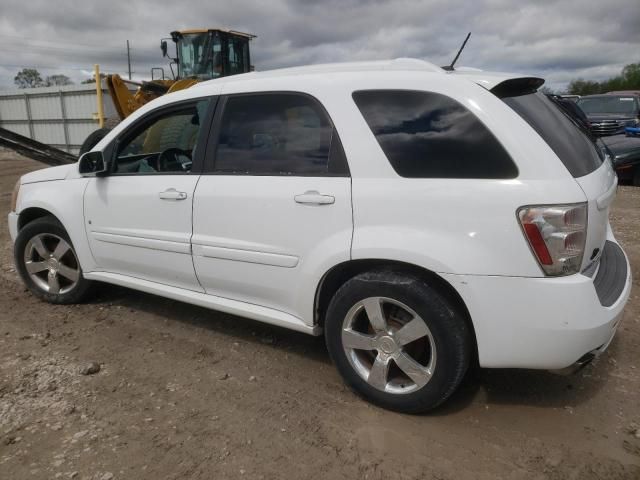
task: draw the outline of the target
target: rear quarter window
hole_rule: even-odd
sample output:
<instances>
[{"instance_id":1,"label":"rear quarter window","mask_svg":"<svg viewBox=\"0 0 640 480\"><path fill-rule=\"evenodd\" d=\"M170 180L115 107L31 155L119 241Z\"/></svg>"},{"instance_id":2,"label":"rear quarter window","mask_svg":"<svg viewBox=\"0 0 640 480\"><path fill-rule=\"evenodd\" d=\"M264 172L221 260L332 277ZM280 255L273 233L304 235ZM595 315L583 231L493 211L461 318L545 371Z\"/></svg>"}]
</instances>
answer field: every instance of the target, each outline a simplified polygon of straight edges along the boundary
<instances>
[{"instance_id":1,"label":"rear quarter window","mask_svg":"<svg viewBox=\"0 0 640 480\"><path fill-rule=\"evenodd\" d=\"M514 178L519 174L516 166L504 148L490 131L471 111L455 100L447 96L432 92L397 90L365 90L353 92L353 99L393 168L401 177L416 178L464 178L507 179Z\"/></svg>"},{"instance_id":2,"label":"rear quarter window","mask_svg":"<svg viewBox=\"0 0 640 480\"><path fill-rule=\"evenodd\" d=\"M601 151L591 139L556 105L543 94L538 92L518 96L501 98L504 102L524 119L543 139L555 153L569 171L573 177L581 177L594 171L602 164L604 156Z\"/></svg>"}]
</instances>

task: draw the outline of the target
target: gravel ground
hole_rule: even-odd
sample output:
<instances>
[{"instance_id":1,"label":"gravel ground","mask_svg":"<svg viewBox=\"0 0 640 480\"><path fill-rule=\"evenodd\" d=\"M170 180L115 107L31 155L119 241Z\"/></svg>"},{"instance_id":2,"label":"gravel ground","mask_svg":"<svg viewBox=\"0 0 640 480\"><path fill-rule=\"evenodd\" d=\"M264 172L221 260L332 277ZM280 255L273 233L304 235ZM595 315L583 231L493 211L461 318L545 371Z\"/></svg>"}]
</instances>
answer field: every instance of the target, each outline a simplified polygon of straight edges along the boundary
<instances>
[{"instance_id":1,"label":"gravel ground","mask_svg":"<svg viewBox=\"0 0 640 480\"><path fill-rule=\"evenodd\" d=\"M239 478L354 479L640 479L640 289L636 286L618 334L609 349L598 361L574 376L563 377L544 372L508 370L482 370L468 376L459 392L445 406L426 416L408 416L384 411L361 401L345 388L328 358L323 340L126 289L101 284L95 299L83 305L53 306L40 302L24 290L15 272L6 224L0 221L0 479L182 479ZM640 278L640 188L621 187L612 214L613 228L630 257L635 280ZM0 149L0 210L3 219L9 207L11 191L19 175L43 166Z\"/></svg>"}]
</instances>

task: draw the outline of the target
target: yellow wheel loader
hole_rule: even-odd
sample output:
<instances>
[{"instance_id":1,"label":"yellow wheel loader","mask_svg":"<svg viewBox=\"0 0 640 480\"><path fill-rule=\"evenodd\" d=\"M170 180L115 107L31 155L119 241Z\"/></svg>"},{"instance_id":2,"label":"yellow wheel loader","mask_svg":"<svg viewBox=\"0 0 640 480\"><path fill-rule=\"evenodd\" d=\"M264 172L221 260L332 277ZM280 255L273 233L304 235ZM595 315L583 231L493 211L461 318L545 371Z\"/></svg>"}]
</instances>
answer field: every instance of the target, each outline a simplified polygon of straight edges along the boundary
<instances>
[{"instance_id":1,"label":"yellow wheel loader","mask_svg":"<svg viewBox=\"0 0 640 480\"><path fill-rule=\"evenodd\" d=\"M152 68L150 81L137 82L124 79L118 74L107 75L105 80L118 117L107 119L105 127L92 132L85 140L80 150L80 155L92 149L115 125L148 102L162 95L187 88L199 82L252 71L249 43L255 36L251 34L225 29L194 29L170 32L171 38L162 39L160 45L163 56L170 59L170 76L166 75L163 67ZM169 54L168 40L175 44L175 57ZM132 92L129 85L137 86L136 90Z\"/></svg>"}]
</instances>

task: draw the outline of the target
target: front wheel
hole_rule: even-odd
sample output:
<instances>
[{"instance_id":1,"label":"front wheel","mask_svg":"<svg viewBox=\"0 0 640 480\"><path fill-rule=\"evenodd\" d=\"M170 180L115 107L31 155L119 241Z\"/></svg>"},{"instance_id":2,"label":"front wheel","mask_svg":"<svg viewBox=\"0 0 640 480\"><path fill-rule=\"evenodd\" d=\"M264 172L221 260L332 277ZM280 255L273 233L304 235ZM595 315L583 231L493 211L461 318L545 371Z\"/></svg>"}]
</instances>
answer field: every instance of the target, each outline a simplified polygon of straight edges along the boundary
<instances>
[{"instance_id":1,"label":"front wheel","mask_svg":"<svg viewBox=\"0 0 640 480\"><path fill-rule=\"evenodd\" d=\"M444 402L457 388L468 367L471 354L471 333L464 318L444 296L417 277L389 271L363 273L346 282L336 293L329 306L325 323L325 338L330 355L346 383L359 395L381 407L407 413L417 413L429 410Z\"/></svg>"},{"instance_id":2,"label":"front wheel","mask_svg":"<svg viewBox=\"0 0 640 480\"><path fill-rule=\"evenodd\" d=\"M14 258L17 270L28 289L36 296L48 302L56 304L64 304L77 303L85 297L91 286L91 281L84 278L75 250L66 231L58 221L51 217L41 217L27 224L19 231L14 247Z\"/></svg>"}]
</instances>

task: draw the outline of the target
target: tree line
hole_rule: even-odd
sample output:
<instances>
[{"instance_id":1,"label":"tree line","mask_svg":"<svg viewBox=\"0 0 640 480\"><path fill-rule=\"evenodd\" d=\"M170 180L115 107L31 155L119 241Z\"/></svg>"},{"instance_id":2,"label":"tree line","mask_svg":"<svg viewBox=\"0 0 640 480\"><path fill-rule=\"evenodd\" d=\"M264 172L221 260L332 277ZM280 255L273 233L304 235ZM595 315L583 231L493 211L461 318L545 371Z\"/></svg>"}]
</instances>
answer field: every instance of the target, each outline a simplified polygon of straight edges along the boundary
<instances>
[{"instance_id":1,"label":"tree line","mask_svg":"<svg viewBox=\"0 0 640 480\"><path fill-rule=\"evenodd\" d=\"M61 74L48 75L44 79L38 71L38 70L30 68L23 68L14 78L15 85L19 88L34 88L38 87L61 86L74 84L68 76Z\"/></svg>"},{"instance_id":2,"label":"tree line","mask_svg":"<svg viewBox=\"0 0 640 480\"><path fill-rule=\"evenodd\" d=\"M640 63L633 63L625 66L620 74L602 82L587 80L580 78L572 80L567 87L567 93L575 95L586 95L604 93L611 91L622 90L640 90ZM70 78L62 74L54 74L43 78L37 69L25 68L14 77L14 82L18 88L32 88L36 87L69 85L73 84ZM88 79L81 82L84 83L94 83L95 79ZM543 90L547 93L554 93L549 89L543 86Z\"/></svg>"},{"instance_id":3,"label":"tree line","mask_svg":"<svg viewBox=\"0 0 640 480\"><path fill-rule=\"evenodd\" d=\"M37 69L31 68L23 68L14 78L14 84L19 88L31 88L56 86L73 85L74 83L69 77L63 74L55 74L43 77ZM89 78L81 81L81 84L95 83L95 79ZM100 74L101 78L104 78L105 74Z\"/></svg>"},{"instance_id":4,"label":"tree line","mask_svg":"<svg viewBox=\"0 0 640 480\"><path fill-rule=\"evenodd\" d=\"M610 91L629 90L636 90L640 91L640 63L633 63L625 66L620 74L609 79L601 82L585 80L581 78L573 80L569 83L567 90L569 94L578 95L587 95L605 93Z\"/></svg>"}]
</instances>

